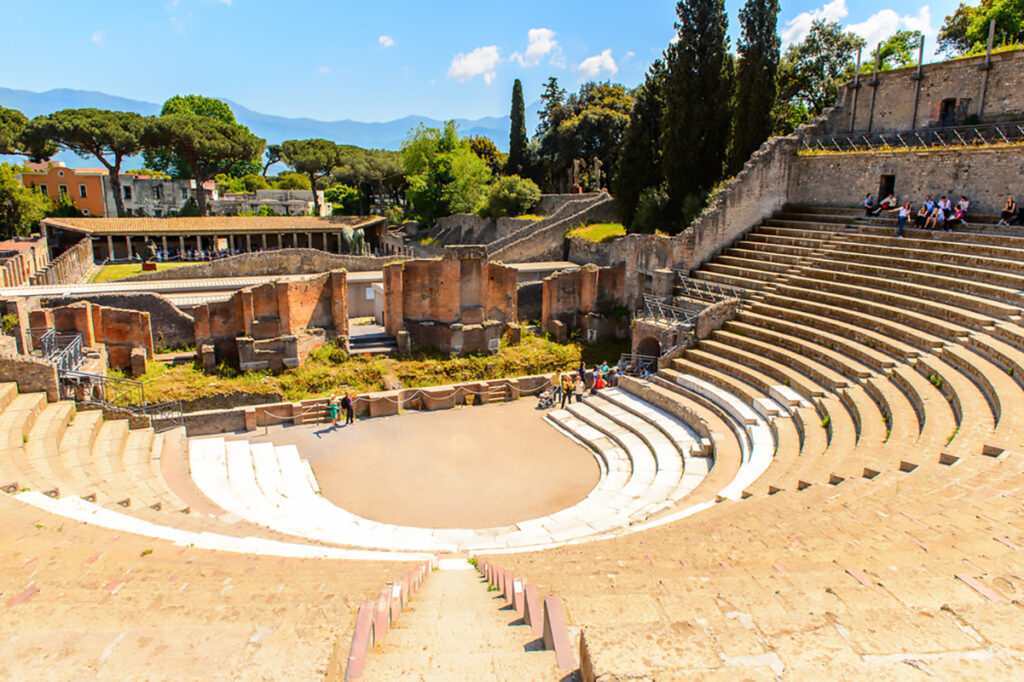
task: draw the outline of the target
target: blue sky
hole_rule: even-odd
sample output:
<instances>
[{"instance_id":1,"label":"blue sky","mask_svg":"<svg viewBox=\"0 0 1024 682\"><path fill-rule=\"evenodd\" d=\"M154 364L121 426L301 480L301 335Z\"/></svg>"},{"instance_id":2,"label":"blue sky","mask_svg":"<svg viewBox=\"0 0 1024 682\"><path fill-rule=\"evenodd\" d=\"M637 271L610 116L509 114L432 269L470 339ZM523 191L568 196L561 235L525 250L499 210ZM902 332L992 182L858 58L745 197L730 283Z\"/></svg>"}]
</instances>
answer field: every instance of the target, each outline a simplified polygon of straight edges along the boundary
<instances>
[{"instance_id":1,"label":"blue sky","mask_svg":"<svg viewBox=\"0 0 1024 682\"><path fill-rule=\"evenodd\" d=\"M386 121L414 113L441 119L507 115L513 79L522 78L528 104L539 96L544 79L553 74L570 90L589 79L610 79L633 87L673 36L674 2L663 0L519 0L512 2L297 0L285 2L269 0L0 0L0 22L6 43L0 54L0 86L36 91L60 88L86 89L158 103L177 93L195 93L226 98L263 113L330 120ZM814 15L835 19L861 33L872 44L900 28L923 29L929 41L926 59L931 56L936 31L957 0L895 3L872 0L783 0L779 27L785 43L799 40ZM741 0L727 0L731 32L735 37Z\"/></svg>"}]
</instances>

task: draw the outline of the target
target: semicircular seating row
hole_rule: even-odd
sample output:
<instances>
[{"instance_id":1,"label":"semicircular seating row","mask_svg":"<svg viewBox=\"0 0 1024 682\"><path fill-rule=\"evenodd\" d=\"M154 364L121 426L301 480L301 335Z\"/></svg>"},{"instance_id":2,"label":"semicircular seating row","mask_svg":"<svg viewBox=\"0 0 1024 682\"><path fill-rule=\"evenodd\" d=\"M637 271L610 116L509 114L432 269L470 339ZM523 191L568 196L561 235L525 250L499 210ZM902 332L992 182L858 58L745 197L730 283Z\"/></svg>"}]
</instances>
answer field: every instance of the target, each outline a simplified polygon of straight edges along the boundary
<instances>
[{"instance_id":1,"label":"semicircular seating row","mask_svg":"<svg viewBox=\"0 0 1024 682\"><path fill-rule=\"evenodd\" d=\"M993 679L1024 664L1015 601L1024 585L1018 577L1024 536L1022 429L1024 388L1024 232L937 233L908 229L899 240L889 220L866 221L850 212L828 208L788 207L695 272L695 277L748 290L736 318L672 362L636 391L676 396L691 408L701 396L741 423L724 405L731 399L762 415L770 425L774 451L768 466L734 500L640 533L558 552L502 553L501 565L562 596L571 625L582 627L584 667L608 678L710 674L829 677L841 660L844 674L859 678L904 676L908 661L924 661L934 674ZM826 646L817 624L840 633ZM636 664L636 647L645 647L647 664ZM807 655L821 644L829 651L825 658ZM985 649L996 640L1005 643L1001 650Z\"/></svg>"}]
</instances>

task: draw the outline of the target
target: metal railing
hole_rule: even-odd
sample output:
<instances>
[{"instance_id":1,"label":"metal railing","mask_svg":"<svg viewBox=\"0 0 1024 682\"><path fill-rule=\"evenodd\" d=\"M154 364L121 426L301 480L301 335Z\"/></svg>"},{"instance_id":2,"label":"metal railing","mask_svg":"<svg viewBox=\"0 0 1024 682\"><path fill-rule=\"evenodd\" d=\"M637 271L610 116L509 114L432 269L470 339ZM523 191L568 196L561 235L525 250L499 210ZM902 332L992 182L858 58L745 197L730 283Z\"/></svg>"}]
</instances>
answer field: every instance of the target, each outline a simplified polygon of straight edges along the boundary
<instances>
[{"instance_id":1,"label":"metal railing","mask_svg":"<svg viewBox=\"0 0 1024 682\"><path fill-rule=\"evenodd\" d=\"M34 347L40 351L43 358L54 363L60 372L77 370L82 364L84 357L81 334L77 333L60 333L52 328L36 328L29 331Z\"/></svg>"},{"instance_id":2,"label":"metal railing","mask_svg":"<svg viewBox=\"0 0 1024 682\"><path fill-rule=\"evenodd\" d=\"M830 152L896 151L936 147L956 147L1019 143L1024 143L1024 121L1006 123L928 128L881 133L854 133L806 138L802 138L800 150Z\"/></svg>"},{"instance_id":3,"label":"metal railing","mask_svg":"<svg viewBox=\"0 0 1024 682\"><path fill-rule=\"evenodd\" d=\"M643 377L647 374L652 374L658 372L658 357L646 355L627 353L623 353L620 356L618 367L622 368L623 373L628 376L639 376Z\"/></svg>"},{"instance_id":4,"label":"metal railing","mask_svg":"<svg viewBox=\"0 0 1024 682\"><path fill-rule=\"evenodd\" d=\"M684 308L667 303L652 295L645 294L643 300L643 306L641 310L634 314L634 319L651 319L661 322L666 322L671 325L684 327L691 329L696 326L697 315Z\"/></svg>"},{"instance_id":5,"label":"metal railing","mask_svg":"<svg viewBox=\"0 0 1024 682\"><path fill-rule=\"evenodd\" d=\"M59 372L60 399L75 400L78 404L90 406L138 417L148 417L153 428L157 432L184 424L181 400L174 400L157 403L146 403L143 382L104 375L75 371Z\"/></svg>"},{"instance_id":6,"label":"metal railing","mask_svg":"<svg viewBox=\"0 0 1024 682\"><path fill-rule=\"evenodd\" d=\"M685 296L695 299L713 303L730 298L744 298L749 296L749 292L742 288L729 286L710 281L688 277L683 272L677 271L677 283Z\"/></svg>"}]
</instances>

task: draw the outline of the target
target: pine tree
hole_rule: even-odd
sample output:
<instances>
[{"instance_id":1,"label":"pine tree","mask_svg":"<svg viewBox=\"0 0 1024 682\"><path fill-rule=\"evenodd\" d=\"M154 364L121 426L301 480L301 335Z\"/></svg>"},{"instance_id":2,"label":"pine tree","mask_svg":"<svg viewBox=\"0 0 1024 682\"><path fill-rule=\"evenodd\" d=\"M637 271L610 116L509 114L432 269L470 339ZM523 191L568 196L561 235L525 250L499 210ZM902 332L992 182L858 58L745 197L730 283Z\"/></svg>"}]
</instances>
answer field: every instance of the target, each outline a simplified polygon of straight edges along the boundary
<instances>
[{"instance_id":1,"label":"pine tree","mask_svg":"<svg viewBox=\"0 0 1024 682\"><path fill-rule=\"evenodd\" d=\"M565 103L566 91L559 86L557 77L552 76L545 81L544 89L540 97L543 103L542 109L539 113L539 119L536 135L540 139L557 125L558 113Z\"/></svg>"},{"instance_id":2,"label":"pine tree","mask_svg":"<svg viewBox=\"0 0 1024 682\"><path fill-rule=\"evenodd\" d=\"M664 91L666 74L664 62L659 59L654 62L646 74L645 81L636 89L634 106L623 139L618 168L614 184L615 197L620 207L623 223L628 227L632 226L641 195L646 189L661 185L664 179L663 175L661 151L659 142L664 105Z\"/></svg>"},{"instance_id":3,"label":"pine tree","mask_svg":"<svg viewBox=\"0 0 1024 682\"><path fill-rule=\"evenodd\" d=\"M528 140L526 131L525 110L521 80L516 79L513 88L510 119L511 125L509 143L509 154L506 166L506 172L510 175L524 175Z\"/></svg>"},{"instance_id":4,"label":"pine tree","mask_svg":"<svg viewBox=\"0 0 1024 682\"><path fill-rule=\"evenodd\" d=\"M702 203L706 194L722 177L731 123L731 61L728 57L727 18L723 0L681 0L677 4L677 41L666 50L667 78L665 92L666 105L662 128L662 154L664 172L673 210L681 222L684 218L682 211L684 206Z\"/></svg>"},{"instance_id":5,"label":"pine tree","mask_svg":"<svg viewBox=\"0 0 1024 682\"><path fill-rule=\"evenodd\" d=\"M780 56L780 40L776 30L779 0L748 0L739 14L742 31L738 44L739 61L736 80L736 106L733 137L729 165L731 173L738 172L749 157L772 133L772 110L777 94L777 72Z\"/></svg>"}]
</instances>

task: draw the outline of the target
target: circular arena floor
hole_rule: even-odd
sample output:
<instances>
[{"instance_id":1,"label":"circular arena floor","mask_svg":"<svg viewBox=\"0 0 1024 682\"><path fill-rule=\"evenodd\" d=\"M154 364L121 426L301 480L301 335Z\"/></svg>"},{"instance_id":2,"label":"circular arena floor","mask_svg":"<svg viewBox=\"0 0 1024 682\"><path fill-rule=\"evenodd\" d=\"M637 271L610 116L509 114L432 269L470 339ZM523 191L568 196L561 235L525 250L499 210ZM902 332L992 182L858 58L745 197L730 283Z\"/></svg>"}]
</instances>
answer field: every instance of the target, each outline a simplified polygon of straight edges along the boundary
<instances>
[{"instance_id":1,"label":"circular arena floor","mask_svg":"<svg viewBox=\"0 0 1024 682\"><path fill-rule=\"evenodd\" d=\"M312 466L324 497L338 506L364 518L388 524L426 528L494 528L540 517L577 504L593 489L600 479L600 470L592 452L563 435L543 421L544 411L536 409L535 398L508 403L430 412L412 412L393 417L366 420L332 430L329 426L271 427L265 435L245 434L250 442L271 442L277 445L295 444Z\"/></svg>"}]
</instances>

